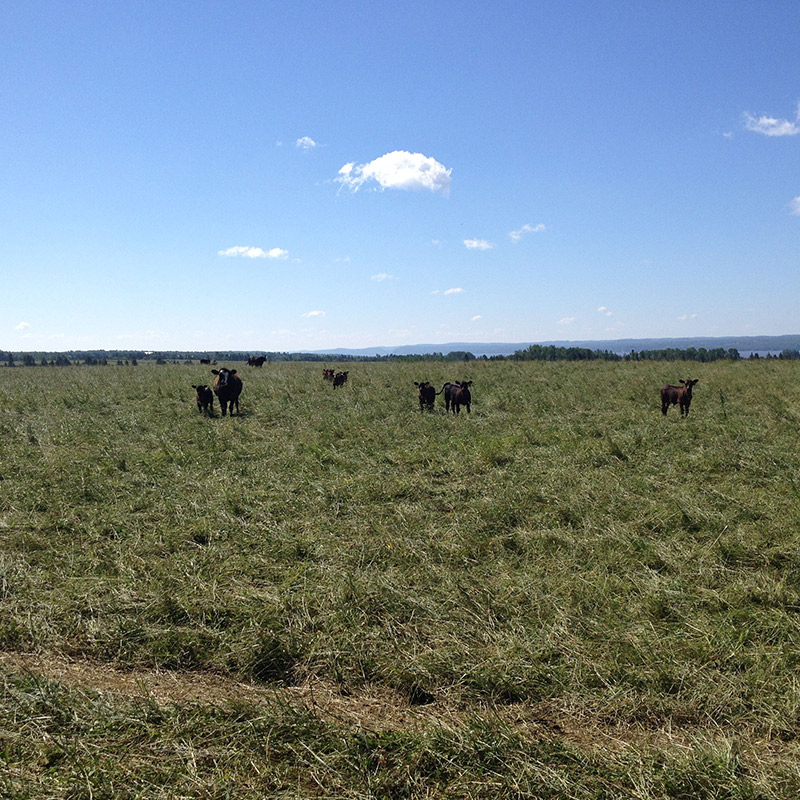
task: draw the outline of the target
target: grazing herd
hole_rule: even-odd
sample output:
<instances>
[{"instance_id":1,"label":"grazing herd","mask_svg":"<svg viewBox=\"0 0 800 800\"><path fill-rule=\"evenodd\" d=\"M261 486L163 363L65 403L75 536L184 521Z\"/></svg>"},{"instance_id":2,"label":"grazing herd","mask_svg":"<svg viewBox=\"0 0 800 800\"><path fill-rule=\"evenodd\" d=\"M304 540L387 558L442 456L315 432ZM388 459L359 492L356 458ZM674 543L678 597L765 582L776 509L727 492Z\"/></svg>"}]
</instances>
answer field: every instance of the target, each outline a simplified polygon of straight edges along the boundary
<instances>
[{"instance_id":1,"label":"grazing herd","mask_svg":"<svg viewBox=\"0 0 800 800\"><path fill-rule=\"evenodd\" d=\"M243 386L242 381L235 369L223 368L210 370L215 376L212 388L204 384L191 386L196 390L196 402L198 411L213 416L213 401L216 394L220 406L222 417L226 416L229 409L232 416L235 409L239 414L239 399ZM464 381L446 382L438 393L430 381L414 382L418 390L418 398L420 411L434 412L436 396L444 394L445 413L459 414L462 406L466 408L467 413L471 413L472 398L470 388L474 381ZM678 385L665 384L660 391L662 415L666 416L671 405L678 405L681 416L688 416L692 397L692 389L700 379L681 379ZM349 372L323 368L323 380L331 382L334 389L344 386L348 379ZM267 358L251 356L248 360L248 365L261 367ZM209 363L204 358L200 363Z\"/></svg>"}]
</instances>

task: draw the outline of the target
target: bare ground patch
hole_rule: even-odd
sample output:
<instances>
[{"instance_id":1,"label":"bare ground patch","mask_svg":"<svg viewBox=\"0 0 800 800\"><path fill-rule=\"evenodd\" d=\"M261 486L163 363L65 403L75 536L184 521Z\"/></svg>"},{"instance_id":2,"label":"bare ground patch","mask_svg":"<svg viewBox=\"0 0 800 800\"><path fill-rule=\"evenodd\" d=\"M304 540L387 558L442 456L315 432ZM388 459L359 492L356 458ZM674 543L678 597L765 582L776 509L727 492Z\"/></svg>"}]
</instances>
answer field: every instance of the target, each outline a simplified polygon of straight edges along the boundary
<instances>
[{"instance_id":1,"label":"bare ground patch","mask_svg":"<svg viewBox=\"0 0 800 800\"><path fill-rule=\"evenodd\" d=\"M510 730L529 736L554 736L582 748L621 751L632 749L693 749L698 747L727 745L759 762L800 761L800 747L797 743L753 736L747 731L718 728L652 729L643 726L611 725L598 722L588 710L576 707L565 707L555 701L501 705L455 703L444 697L424 706L412 706L403 694L381 687L365 687L355 694L343 694L330 682L315 680L302 686L273 688L240 681L229 676L181 671L149 670L121 670L110 665L49 654L0 652L0 669L13 673L30 673L75 689L114 694L131 699L142 698L162 704L194 704L222 706L232 703L267 706L279 703L306 709L338 723L364 730L421 732L433 728L455 731L474 718L493 719Z\"/></svg>"}]
</instances>

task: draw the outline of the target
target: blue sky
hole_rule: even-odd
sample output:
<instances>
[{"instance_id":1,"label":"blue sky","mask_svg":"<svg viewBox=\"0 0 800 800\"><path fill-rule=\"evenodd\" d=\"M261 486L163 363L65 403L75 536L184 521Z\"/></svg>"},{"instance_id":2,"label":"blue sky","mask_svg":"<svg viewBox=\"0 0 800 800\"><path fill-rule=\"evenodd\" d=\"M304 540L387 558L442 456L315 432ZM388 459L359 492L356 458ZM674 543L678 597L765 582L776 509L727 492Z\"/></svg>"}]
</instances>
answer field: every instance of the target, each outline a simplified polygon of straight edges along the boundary
<instances>
[{"instance_id":1,"label":"blue sky","mask_svg":"<svg viewBox=\"0 0 800 800\"><path fill-rule=\"evenodd\" d=\"M799 333L800 321L800 17L797 2L449 2L114 2L0 2L0 350L118 349L287 350L466 341L531 341Z\"/></svg>"}]
</instances>

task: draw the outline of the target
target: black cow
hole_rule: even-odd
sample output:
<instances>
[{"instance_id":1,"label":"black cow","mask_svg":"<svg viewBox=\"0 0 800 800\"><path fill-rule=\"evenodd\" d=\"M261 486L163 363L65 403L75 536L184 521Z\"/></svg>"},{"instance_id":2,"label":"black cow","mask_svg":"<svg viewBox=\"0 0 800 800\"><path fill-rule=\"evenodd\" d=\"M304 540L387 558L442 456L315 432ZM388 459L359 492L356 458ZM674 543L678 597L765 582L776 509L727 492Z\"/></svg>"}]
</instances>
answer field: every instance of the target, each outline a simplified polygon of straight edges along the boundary
<instances>
[{"instance_id":1,"label":"black cow","mask_svg":"<svg viewBox=\"0 0 800 800\"><path fill-rule=\"evenodd\" d=\"M192 388L196 389L196 399L198 411L205 411L211 416L213 416L213 394L211 388L206 385L192 385Z\"/></svg>"},{"instance_id":2,"label":"black cow","mask_svg":"<svg viewBox=\"0 0 800 800\"><path fill-rule=\"evenodd\" d=\"M334 390L338 386L343 386L347 382L348 378L348 371L337 371L333 379L333 386Z\"/></svg>"},{"instance_id":3,"label":"black cow","mask_svg":"<svg viewBox=\"0 0 800 800\"><path fill-rule=\"evenodd\" d=\"M471 413L471 394L469 388L474 382L470 381L462 382L449 382L445 383L442 390L436 394L444 393L446 413L451 410L456 414L459 414L461 405L466 406L468 413Z\"/></svg>"},{"instance_id":4,"label":"black cow","mask_svg":"<svg viewBox=\"0 0 800 800\"><path fill-rule=\"evenodd\" d=\"M419 393L418 395L419 399L420 411L424 411L426 407L428 411L432 412L434 409L434 405L436 393L435 388L428 381L424 382L414 382L414 385L418 387Z\"/></svg>"},{"instance_id":5,"label":"black cow","mask_svg":"<svg viewBox=\"0 0 800 800\"><path fill-rule=\"evenodd\" d=\"M680 412L681 416L688 415L692 397L692 388L700 379L687 379L686 381L680 380L680 386L674 385L664 385L661 389L661 406L662 414L666 416L670 405L679 405Z\"/></svg>"},{"instance_id":6,"label":"black cow","mask_svg":"<svg viewBox=\"0 0 800 800\"><path fill-rule=\"evenodd\" d=\"M248 365L257 367L261 368L267 360L267 356L249 356L248 361Z\"/></svg>"},{"instance_id":7,"label":"black cow","mask_svg":"<svg viewBox=\"0 0 800 800\"><path fill-rule=\"evenodd\" d=\"M242 380L237 374L235 369L229 370L225 368L210 371L216 376L213 386L213 390L219 400L222 416L226 416L226 411L229 404L231 416L235 406L237 414L239 411L239 406L238 399L242 391Z\"/></svg>"}]
</instances>

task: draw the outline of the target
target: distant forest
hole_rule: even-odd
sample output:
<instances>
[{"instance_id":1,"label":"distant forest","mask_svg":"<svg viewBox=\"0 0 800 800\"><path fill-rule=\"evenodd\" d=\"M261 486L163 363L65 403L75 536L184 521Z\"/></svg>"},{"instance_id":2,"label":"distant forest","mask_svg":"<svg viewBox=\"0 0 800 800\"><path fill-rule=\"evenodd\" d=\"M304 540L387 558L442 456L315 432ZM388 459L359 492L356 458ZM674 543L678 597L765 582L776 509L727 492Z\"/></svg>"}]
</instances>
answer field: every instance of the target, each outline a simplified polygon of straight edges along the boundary
<instances>
[{"instance_id":1,"label":"distant forest","mask_svg":"<svg viewBox=\"0 0 800 800\"><path fill-rule=\"evenodd\" d=\"M247 363L251 355L264 355L267 362L309 362L452 361L467 362L475 360L550 361L686 361L706 363L721 360L740 360L741 356L737 348L670 348L633 351L623 355L613 351L570 346L532 345L508 355L475 356L472 352L458 350L445 353L367 355L270 352L219 351L203 353L195 351L79 350L63 352L20 352L0 351L0 366L11 367L88 365L93 366L136 366L142 363L171 364L194 364L202 359L211 363ZM767 355L760 358L800 359L800 350L785 349L776 355ZM754 352L748 358L759 359L758 353Z\"/></svg>"}]
</instances>

